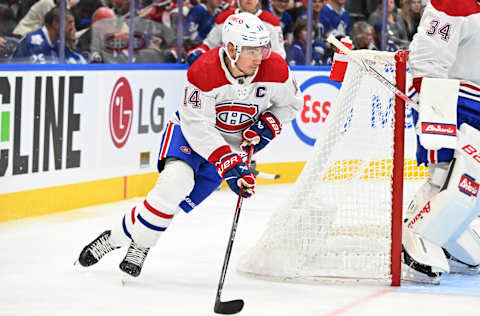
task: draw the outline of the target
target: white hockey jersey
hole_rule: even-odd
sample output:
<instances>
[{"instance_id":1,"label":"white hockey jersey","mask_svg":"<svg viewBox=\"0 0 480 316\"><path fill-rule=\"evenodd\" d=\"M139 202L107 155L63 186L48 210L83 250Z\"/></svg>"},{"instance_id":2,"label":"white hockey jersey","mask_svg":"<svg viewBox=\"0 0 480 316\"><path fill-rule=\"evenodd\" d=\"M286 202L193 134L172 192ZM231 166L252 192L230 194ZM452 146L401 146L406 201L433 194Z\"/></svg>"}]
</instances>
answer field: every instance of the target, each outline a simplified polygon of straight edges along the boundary
<instances>
[{"instance_id":1,"label":"white hockey jersey","mask_svg":"<svg viewBox=\"0 0 480 316\"><path fill-rule=\"evenodd\" d=\"M277 53L285 59L286 55L284 44L283 35L281 27L280 20L270 12L263 10L259 10L255 13L265 25L268 31L270 32L271 46L272 51ZM204 40L203 44L207 45L209 49L215 48L221 45L222 43L221 37L222 35L223 24L227 18L231 15L235 14L240 13L239 9L222 11L216 18L215 24L208 34L206 39Z\"/></svg>"},{"instance_id":2,"label":"white hockey jersey","mask_svg":"<svg viewBox=\"0 0 480 316\"><path fill-rule=\"evenodd\" d=\"M218 47L203 54L188 70L183 103L180 107L178 114L173 116L172 122L180 125L184 136L193 150L207 160L218 148L226 148L240 153L240 145L242 138L242 132L253 124L263 112L268 111L274 114L282 125L292 120L303 104L303 97L284 59L273 51L270 57L262 62L254 75L234 79L224 63L224 47Z\"/></svg>"},{"instance_id":3,"label":"white hockey jersey","mask_svg":"<svg viewBox=\"0 0 480 316\"><path fill-rule=\"evenodd\" d=\"M409 64L414 78L422 77L445 78L459 79L461 83L460 95L480 101L480 64L477 59L480 51L480 6L476 0L453 1L449 0L431 0L426 7L416 34L410 46Z\"/></svg>"}]
</instances>

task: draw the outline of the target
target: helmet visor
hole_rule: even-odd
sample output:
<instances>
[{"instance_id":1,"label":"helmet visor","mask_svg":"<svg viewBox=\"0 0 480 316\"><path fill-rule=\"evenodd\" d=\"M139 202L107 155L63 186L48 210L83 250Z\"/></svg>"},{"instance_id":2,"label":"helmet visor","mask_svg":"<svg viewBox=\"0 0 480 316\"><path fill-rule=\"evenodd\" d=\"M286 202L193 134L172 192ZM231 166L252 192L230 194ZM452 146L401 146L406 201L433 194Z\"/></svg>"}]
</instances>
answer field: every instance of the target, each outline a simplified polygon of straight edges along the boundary
<instances>
[{"instance_id":1,"label":"helmet visor","mask_svg":"<svg viewBox=\"0 0 480 316\"><path fill-rule=\"evenodd\" d=\"M271 53L271 46L269 42L267 45L261 46L244 46L243 45L242 50L240 55L249 59L262 60L268 59L270 57Z\"/></svg>"}]
</instances>

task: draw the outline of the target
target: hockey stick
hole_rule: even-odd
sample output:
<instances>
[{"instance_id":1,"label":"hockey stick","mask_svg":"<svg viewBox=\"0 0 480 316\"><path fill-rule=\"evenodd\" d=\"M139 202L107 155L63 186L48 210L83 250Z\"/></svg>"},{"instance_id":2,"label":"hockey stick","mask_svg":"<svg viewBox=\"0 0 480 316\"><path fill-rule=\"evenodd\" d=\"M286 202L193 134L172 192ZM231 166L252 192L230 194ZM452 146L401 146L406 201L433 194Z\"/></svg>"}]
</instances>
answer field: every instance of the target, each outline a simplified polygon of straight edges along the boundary
<instances>
[{"instance_id":1,"label":"hockey stick","mask_svg":"<svg viewBox=\"0 0 480 316\"><path fill-rule=\"evenodd\" d=\"M222 302L221 299L221 295L229 261L236 232L237 227L242 204L243 200L242 191L243 193L243 186L240 190L235 211L233 222L228 243L218 286L214 308L214 313L225 314L235 314L241 311L244 305L244 301L240 299ZM253 146L250 147L246 164L249 169L253 153Z\"/></svg>"},{"instance_id":2,"label":"hockey stick","mask_svg":"<svg viewBox=\"0 0 480 316\"><path fill-rule=\"evenodd\" d=\"M383 84L400 98L404 101L411 104L416 108L417 104L400 90L396 86L383 76L371 66L366 64L364 60L359 56L355 55L352 51L331 34L327 39L327 41L334 45L344 53L351 59L360 65L364 67L366 71L374 77Z\"/></svg>"},{"instance_id":3,"label":"hockey stick","mask_svg":"<svg viewBox=\"0 0 480 316\"><path fill-rule=\"evenodd\" d=\"M257 178L261 178L275 180L281 177L280 176L279 174L274 174L264 173L256 169L256 164L255 160L252 160L250 166L250 170Z\"/></svg>"}]
</instances>

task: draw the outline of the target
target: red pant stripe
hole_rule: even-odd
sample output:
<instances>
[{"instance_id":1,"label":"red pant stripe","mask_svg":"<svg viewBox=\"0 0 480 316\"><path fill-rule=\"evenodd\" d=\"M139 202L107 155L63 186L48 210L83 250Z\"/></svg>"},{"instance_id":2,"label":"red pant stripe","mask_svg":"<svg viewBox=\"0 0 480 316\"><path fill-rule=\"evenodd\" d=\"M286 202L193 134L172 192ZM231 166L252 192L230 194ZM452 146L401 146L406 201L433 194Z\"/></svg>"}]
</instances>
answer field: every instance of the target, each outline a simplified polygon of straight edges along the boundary
<instances>
[{"instance_id":1,"label":"red pant stripe","mask_svg":"<svg viewBox=\"0 0 480 316\"><path fill-rule=\"evenodd\" d=\"M173 218L173 215L171 214L167 214L159 211L154 208L145 200L144 201L144 205L149 211L157 216L167 219L169 219Z\"/></svg>"},{"instance_id":2,"label":"red pant stripe","mask_svg":"<svg viewBox=\"0 0 480 316\"><path fill-rule=\"evenodd\" d=\"M132 224L135 224L135 211L136 207L133 207L131 213L131 218Z\"/></svg>"}]
</instances>

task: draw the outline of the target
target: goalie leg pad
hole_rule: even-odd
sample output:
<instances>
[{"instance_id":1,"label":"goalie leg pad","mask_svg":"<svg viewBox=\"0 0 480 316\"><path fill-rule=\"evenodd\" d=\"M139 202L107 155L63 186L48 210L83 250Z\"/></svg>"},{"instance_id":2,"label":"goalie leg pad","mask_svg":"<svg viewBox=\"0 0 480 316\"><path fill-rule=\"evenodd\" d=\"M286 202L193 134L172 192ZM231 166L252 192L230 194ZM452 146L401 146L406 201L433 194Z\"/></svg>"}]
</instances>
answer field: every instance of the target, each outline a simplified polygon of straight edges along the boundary
<instances>
[{"instance_id":1,"label":"goalie leg pad","mask_svg":"<svg viewBox=\"0 0 480 316\"><path fill-rule=\"evenodd\" d=\"M178 204L191 192L194 186L194 172L191 166L187 163L181 160L174 158L168 158L162 171L159 175L157 182L153 189L149 192L146 198L126 213L122 221L122 229L124 233L138 244L144 247L153 247L171 222L174 216L179 210Z\"/></svg>"},{"instance_id":2,"label":"goalie leg pad","mask_svg":"<svg viewBox=\"0 0 480 316\"><path fill-rule=\"evenodd\" d=\"M441 192L436 195L419 210L416 215L409 219L406 229L411 229L424 238L442 247L451 238L458 238L478 214L479 207L477 206L479 185L476 179L480 179L480 163L475 160L474 150L471 144L480 143L476 141L477 136L480 141L480 133L464 123L459 131L463 131L459 136L459 148L455 152L455 158L450 167L450 174Z\"/></svg>"},{"instance_id":3,"label":"goalie leg pad","mask_svg":"<svg viewBox=\"0 0 480 316\"><path fill-rule=\"evenodd\" d=\"M419 210L434 196L439 193L446 180L448 174L450 163L440 163L436 164L428 164L428 180L420 187L416 193L407 210L407 218L411 218L416 215Z\"/></svg>"},{"instance_id":4,"label":"goalie leg pad","mask_svg":"<svg viewBox=\"0 0 480 316\"><path fill-rule=\"evenodd\" d=\"M480 218L477 217L470 225L460 236L459 238L449 240L443 247L449 260L450 268L452 272L475 274L480 272Z\"/></svg>"},{"instance_id":5,"label":"goalie leg pad","mask_svg":"<svg viewBox=\"0 0 480 316\"><path fill-rule=\"evenodd\" d=\"M420 265L428 267L430 273L436 273L449 272L449 266L445 255L441 247L420 236L412 230L404 227L403 238L403 244L404 250L413 260ZM405 261L404 263L410 266L417 271L417 268ZM423 271L424 274L429 275Z\"/></svg>"}]
</instances>

